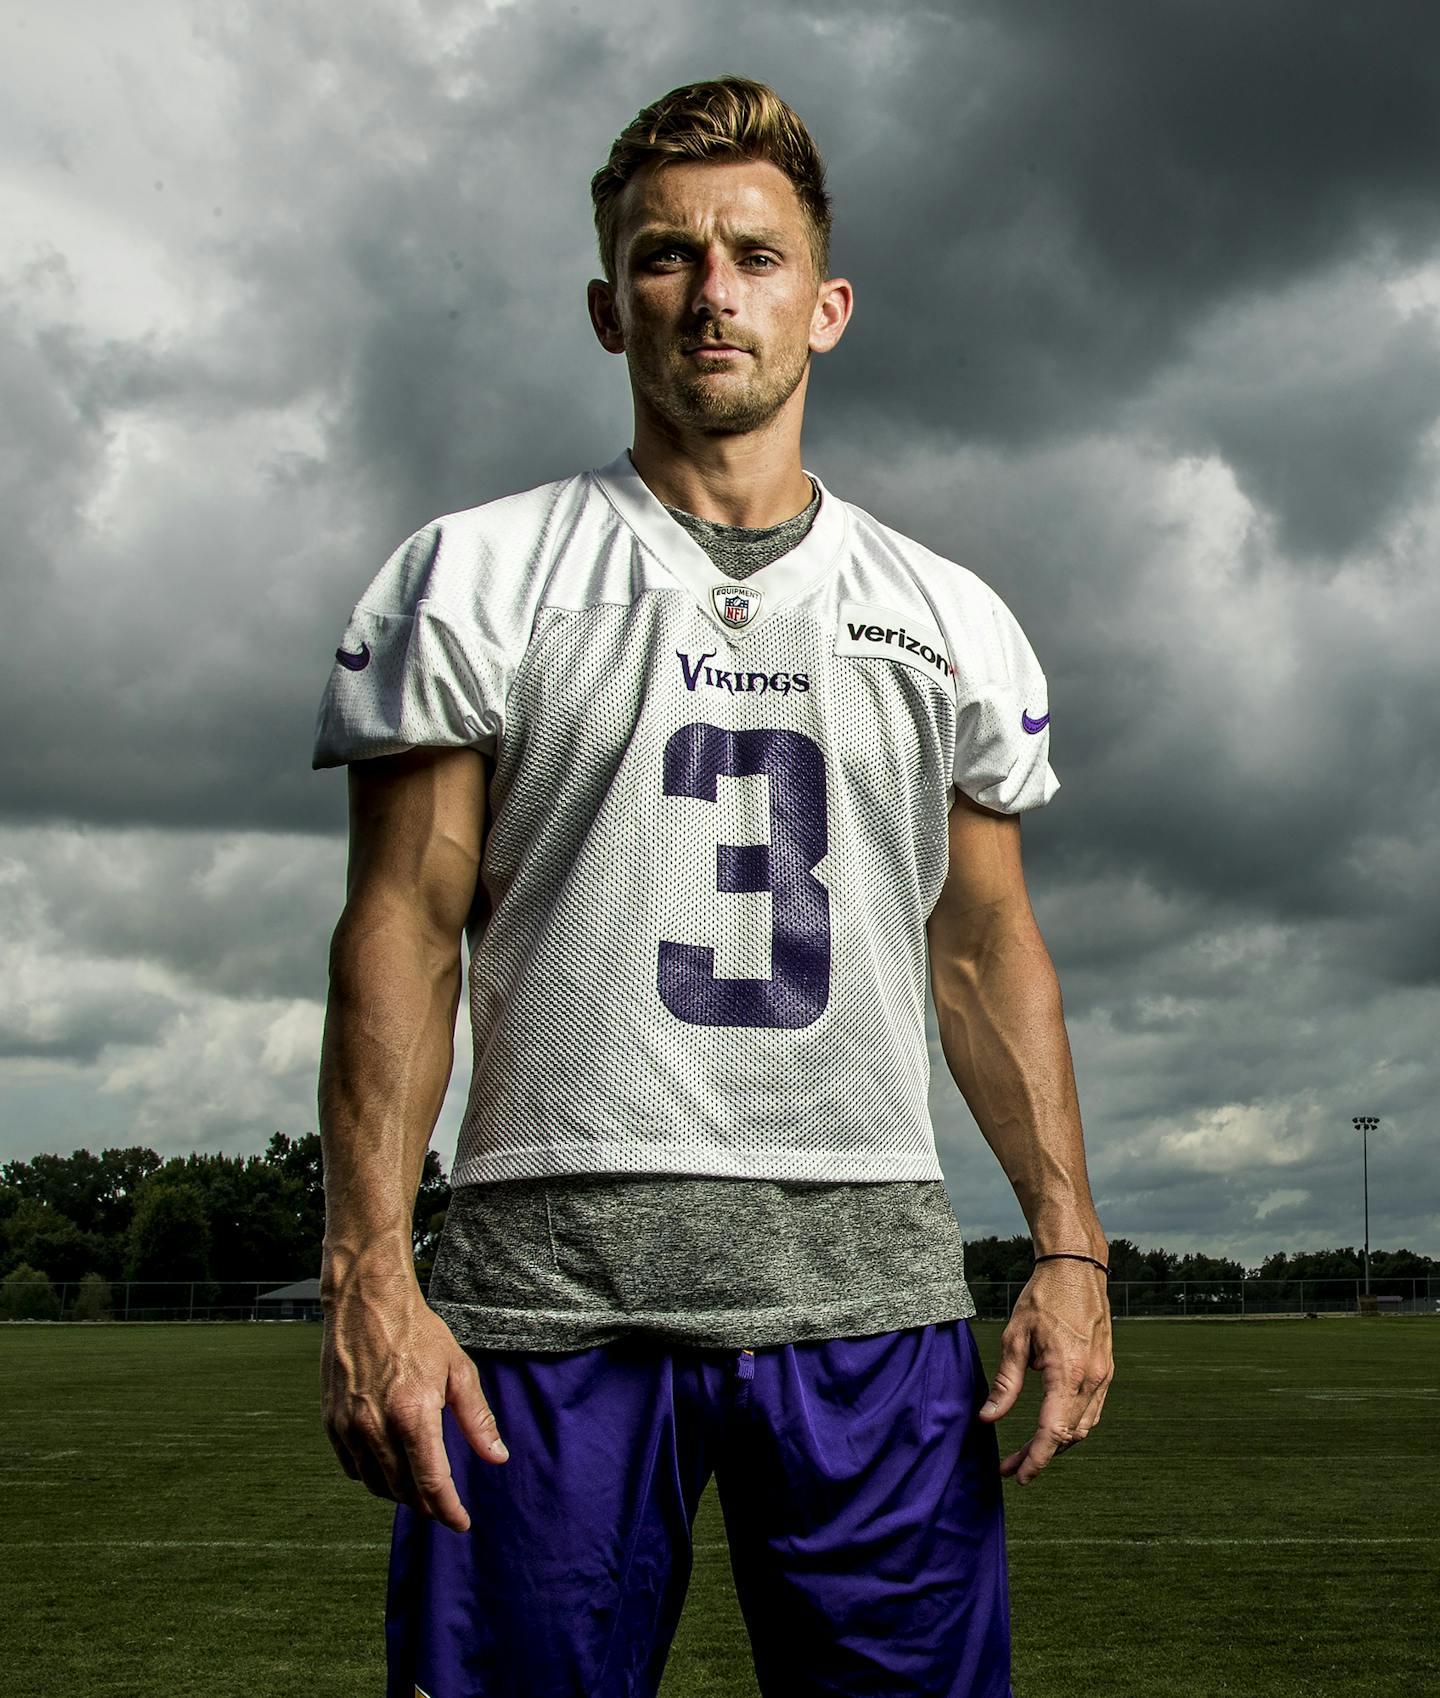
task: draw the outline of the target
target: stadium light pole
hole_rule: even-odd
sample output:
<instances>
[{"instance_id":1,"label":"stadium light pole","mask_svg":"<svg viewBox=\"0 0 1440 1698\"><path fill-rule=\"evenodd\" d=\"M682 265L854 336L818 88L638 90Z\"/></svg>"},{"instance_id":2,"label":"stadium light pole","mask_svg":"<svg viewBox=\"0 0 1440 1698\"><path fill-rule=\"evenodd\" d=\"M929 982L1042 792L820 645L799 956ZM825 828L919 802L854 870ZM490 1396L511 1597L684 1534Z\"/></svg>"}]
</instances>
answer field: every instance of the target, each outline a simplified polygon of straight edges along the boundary
<instances>
[{"instance_id":1,"label":"stadium light pole","mask_svg":"<svg viewBox=\"0 0 1440 1698\"><path fill-rule=\"evenodd\" d=\"M1365 1249L1364 1253L1365 1273L1365 1297L1370 1295L1370 1261L1368 1215L1368 1131L1378 1129L1379 1119L1373 1116L1352 1117L1352 1125L1362 1133L1362 1160L1364 1203Z\"/></svg>"}]
</instances>

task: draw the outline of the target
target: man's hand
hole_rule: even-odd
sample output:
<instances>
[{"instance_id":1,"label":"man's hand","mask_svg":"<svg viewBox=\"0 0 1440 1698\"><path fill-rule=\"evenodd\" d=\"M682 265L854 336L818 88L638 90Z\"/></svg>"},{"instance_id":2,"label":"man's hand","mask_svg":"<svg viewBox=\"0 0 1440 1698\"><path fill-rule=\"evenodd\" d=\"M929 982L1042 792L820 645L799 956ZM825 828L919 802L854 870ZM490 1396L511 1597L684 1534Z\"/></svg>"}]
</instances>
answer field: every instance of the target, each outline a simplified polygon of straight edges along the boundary
<instances>
[{"instance_id":1,"label":"man's hand","mask_svg":"<svg viewBox=\"0 0 1440 1698\"><path fill-rule=\"evenodd\" d=\"M440 1317L429 1309L412 1275L387 1280L384 1296L361 1292L358 1280L346 1281L327 1302L322 1357L322 1400L325 1430L346 1473L378 1496L401 1502L461 1533L470 1527L470 1517L456 1490L443 1441L441 1413L447 1402L474 1452L491 1463L507 1458L474 1364Z\"/></svg>"},{"instance_id":2,"label":"man's hand","mask_svg":"<svg viewBox=\"0 0 1440 1698\"><path fill-rule=\"evenodd\" d=\"M1036 1431L1025 1445L1000 1463L1001 1476L1014 1475L1021 1486L1030 1483L1057 1453L1084 1439L1098 1423L1113 1372L1110 1311L1104 1275L1086 1262L1059 1259L1038 1264L1020 1297L1002 1337L1001 1361L992 1381L991 1397L980 1410L980 1419L995 1423L1011 1410L1021 1390L1028 1365L1042 1372L1044 1389Z\"/></svg>"}]
</instances>

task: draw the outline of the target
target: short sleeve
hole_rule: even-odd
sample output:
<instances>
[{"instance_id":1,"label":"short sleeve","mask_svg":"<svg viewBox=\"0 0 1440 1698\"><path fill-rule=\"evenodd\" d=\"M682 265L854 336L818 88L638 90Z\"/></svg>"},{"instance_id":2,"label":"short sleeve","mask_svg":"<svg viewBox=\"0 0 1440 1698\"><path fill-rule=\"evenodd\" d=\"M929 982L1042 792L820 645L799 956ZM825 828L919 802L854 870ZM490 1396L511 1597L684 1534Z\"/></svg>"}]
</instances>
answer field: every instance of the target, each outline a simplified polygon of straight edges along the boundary
<instances>
[{"instance_id":1,"label":"short sleeve","mask_svg":"<svg viewBox=\"0 0 1440 1698\"><path fill-rule=\"evenodd\" d=\"M431 592L441 535L438 523L419 530L389 558L354 609L343 634L317 715L312 768L318 769L422 747L471 747L491 755L503 730L506 669L499 647L480 630L476 619L440 602Z\"/></svg>"},{"instance_id":2,"label":"short sleeve","mask_svg":"<svg viewBox=\"0 0 1440 1698\"><path fill-rule=\"evenodd\" d=\"M1060 785L1049 763L1050 719L1048 687L1042 669L1026 637L1009 609L993 594L989 597L991 618L987 638L957 671L957 729L953 783L980 805L1005 814L1016 814L1048 804Z\"/></svg>"}]
</instances>

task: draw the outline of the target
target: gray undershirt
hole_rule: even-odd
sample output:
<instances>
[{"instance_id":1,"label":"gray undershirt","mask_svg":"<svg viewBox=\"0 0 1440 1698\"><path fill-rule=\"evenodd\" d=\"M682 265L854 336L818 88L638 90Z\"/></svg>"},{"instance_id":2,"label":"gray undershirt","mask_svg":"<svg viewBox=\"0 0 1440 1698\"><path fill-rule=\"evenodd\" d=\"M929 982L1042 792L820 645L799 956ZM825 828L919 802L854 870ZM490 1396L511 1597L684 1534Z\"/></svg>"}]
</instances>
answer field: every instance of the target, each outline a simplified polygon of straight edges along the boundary
<instances>
[{"instance_id":1,"label":"gray undershirt","mask_svg":"<svg viewBox=\"0 0 1440 1698\"><path fill-rule=\"evenodd\" d=\"M741 580L772 563L798 545L811 528L819 508L820 494L818 488L811 479L812 499L806 508L790 519L769 527L744 527L710 521L666 505L666 511L692 535L721 571L732 579Z\"/></svg>"},{"instance_id":2,"label":"gray undershirt","mask_svg":"<svg viewBox=\"0 0 1440 1698\"><path fill-rule=\"evenodd\" d=\"M578 1174L462 1187L452 1197L429 1288L429 1301L465 1347L551 1354L586 1349L630 1335L646 1335L669 1346L733 1350L821 1338L856 1337L973 1316L976 1310L964 1279L963 1240L943 1181L820 1184L680 1175ZM818 486L807 509L776 526L756 528L721 524L666 507L729 578L745 579L793 549L811 529L821 501Z\"/></svg>"}]
</instances>

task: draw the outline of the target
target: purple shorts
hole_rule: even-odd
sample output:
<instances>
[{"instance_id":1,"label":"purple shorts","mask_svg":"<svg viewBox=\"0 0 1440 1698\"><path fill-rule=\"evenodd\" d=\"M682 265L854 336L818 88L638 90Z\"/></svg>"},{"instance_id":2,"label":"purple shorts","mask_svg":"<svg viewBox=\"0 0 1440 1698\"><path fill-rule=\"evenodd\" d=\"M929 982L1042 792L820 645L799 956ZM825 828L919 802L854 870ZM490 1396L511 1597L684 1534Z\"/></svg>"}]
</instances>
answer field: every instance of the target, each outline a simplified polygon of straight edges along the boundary
<instances>
[{"instance_id":1,"label":"purple shorts","mask_svg":"<svg viewBox=\"0 0 1440 1698\"><path fill-rule=\"evenodd\" d=\"M655 1698L691 1577L693 1516L713 1471L723 1514L734 1579L763 1698L1010 1698L1010 1629L997 1433L976 1418L989 1389L969 1323L957 1319L891 1333L762 1347L752 1354L649 1342L639 1335L571 1354L471 1351L511 1458L499 1466L474 1456L446 1409L445 1436L454 1478L473 1525L462 1535L402 1506L396 1513L387 1605L388 1698L651 1698Z\"/></svg>"}]
</instances>

